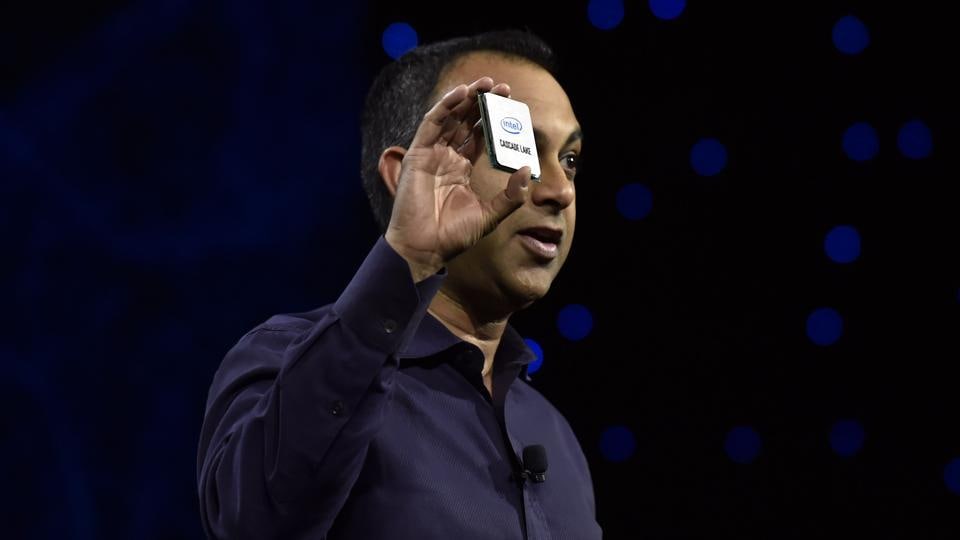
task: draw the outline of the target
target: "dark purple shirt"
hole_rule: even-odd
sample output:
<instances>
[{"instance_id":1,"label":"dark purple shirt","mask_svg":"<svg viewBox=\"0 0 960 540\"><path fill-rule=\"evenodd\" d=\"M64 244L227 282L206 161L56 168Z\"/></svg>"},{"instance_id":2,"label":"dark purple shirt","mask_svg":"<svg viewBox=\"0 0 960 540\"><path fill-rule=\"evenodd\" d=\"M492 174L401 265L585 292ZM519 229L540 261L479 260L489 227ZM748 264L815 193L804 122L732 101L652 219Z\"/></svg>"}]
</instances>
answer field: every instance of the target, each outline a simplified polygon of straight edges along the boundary
<instances>
[{"instance_id":1,"label":"dark purple shirt","mask_svg":"<svg viewBox=\"0 0 960 540\"><path fill-rule=\"evenodd\" d=\"M444 278L443 272L414 285L407 263L381 237L337 302L309 312L274 316L245 335L226 355L211 385L198 453L198 480L202 522L209 537L237 539L499 539L601 539L588 464L567 421L528 381L526 367L534 356L517 332L508 326L494 359L492 397L482 383L483 354L476 346L459 340L426 311ZM545 482L520 479L522 448L537 444L545 446L548 463Z\"/></svg>"}]
</instances>

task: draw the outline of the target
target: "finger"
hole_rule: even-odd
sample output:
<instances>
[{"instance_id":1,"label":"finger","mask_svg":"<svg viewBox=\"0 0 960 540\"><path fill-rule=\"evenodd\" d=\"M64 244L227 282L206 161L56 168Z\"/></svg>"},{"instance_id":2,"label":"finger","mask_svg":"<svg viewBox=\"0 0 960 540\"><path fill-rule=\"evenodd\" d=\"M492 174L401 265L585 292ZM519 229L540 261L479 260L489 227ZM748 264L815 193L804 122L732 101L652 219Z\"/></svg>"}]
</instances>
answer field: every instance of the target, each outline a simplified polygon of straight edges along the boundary
<instances>
[{"instance_id":1,"label":"finger","mask_svg":"<svg viewBox=\"0 0 960 540\"><path fill-rule=\"evenodd\" d=\"M462 153L462 149L471 136L476 134L477 130L481 127L481 113L478 106L472 107L463 119L450 139L450 144L456 148ZM510 87L505 83L499 83L488 91L507 97L509 97Z\"/></svg>"},{"instance_id":2,"label":"finger","mask_svg":"<svg viewBox=\"0 0 960 540\"><path fill-rule=\"evenodd\" d=\"M492 87L490 91L491 92L504 97L510 97L511 93L511 89L508 83L499 83Z\"/></svg>"},{"instance_id":3,"label":"finger","mask_svg":"<svg viewBox=\"0 0 960 540\"><path fill-rule=\"evenodd\" d=\"M465 139L461 146L457 148L457 153L472 163L476 161L484 152L484 134L482 128L478 123L471 133Z\"/></svg>"},{"instance_id":4,"label":"finger","mask_svg":"<svg viewBox=\"0 0 960 540\"><path fill-rule=\"evenodd\" d=\"M461 84L452 89L439 100L424 116L411 143L411 148L432 146L438 141L447 119L455 107L467 97L468 91L466 85Z\"/></svg>"},{"instance_id":5,"label":"finger","mask_svg":"<svg viewBox=\"0 0 960 540\"><path fill-rule=\"evenodd\" d=\"M485 210L483 220L483 234L485 235L495 229L497 225L518 208L524 204L529 196L529 191L528 187L532 169L526 166L511 174L506 188L485 205Z\"/></svg>"},{"instance_id":6,"label":"finger","mask_svg":"<svg viewBox=\"0 0 960 540\"><path fill-rule=\"evenodd\" d=\"M461 122L450 139L451 146L458 147L462 145L464 141L470 134L473 129L480 125L481 112L478 104L476 104L465 112Z\"/></svg>"},{"instance_id":7,"label":"finger","mask_svg":"<svg viewBox=\"0 0 960 540\"><path fill-rule=\"evenodd\" d=\"M479 93L488 91L494 87L493 80L489 77L482 77L469 85L466 98L456 105L447 118L443 127L440 138L450 143L456 136L462 123L469 120L474 115L479 116L479 108L477 104Z\"/></svg>"},{"instance_id":8,"label":"finger","mask_svg":"<svg viewBox=\"0 0 960 540\"><path fill-rule=\"evenodd\" d=\"M458 152L461 152L464 146L468 141L477 131L481 130L481 120L478 113L476 116L472 115L465 119L459 126L450 141L450 145L457 149Z\"/></svg>"},{"instance_id":9,"label":"finger","mask_svg":"<svg viewBox=\"0 0 960 540\"><path fill-rule=\"evenodd\" d=\"M487 76L484 76L471 83L468 87L468 97L456 107L455 113L460 119L465 118L468 113L477 109L476 105L480 93L488 92L495 87L493 79Z\"/></svg>"},{"instance_id":10,"label":"finger","mask_svg":"<svg viewBox=\"0 0 960 540\"><path fill-rule=\"evenodd\" d=\"M458 149L458 153L463 153L464 147L470 138L482 132L481 125L481 113L478 106L470 109L469 113L465 116L462 123L458 126L457 130L450 140L450 144ZM509 98L510 86L504 82L491 87L489 91Z\"/></svg>"}]
</instances>

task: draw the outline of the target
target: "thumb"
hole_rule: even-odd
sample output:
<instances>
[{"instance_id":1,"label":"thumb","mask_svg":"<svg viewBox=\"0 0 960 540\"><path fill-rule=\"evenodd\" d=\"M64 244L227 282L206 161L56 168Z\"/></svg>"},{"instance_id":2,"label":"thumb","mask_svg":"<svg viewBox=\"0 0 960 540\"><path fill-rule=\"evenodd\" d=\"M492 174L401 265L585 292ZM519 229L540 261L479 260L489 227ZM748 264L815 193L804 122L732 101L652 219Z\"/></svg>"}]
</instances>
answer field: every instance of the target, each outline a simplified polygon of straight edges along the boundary
<instances>
[{"instance_id":1,"label":"thumb","mask_svg":"<svg viewBox=\"0 0 960 540\"><path fill-rule=\"evenodd\" d=\"M529 194L529 183L531 172L530 167L523 167L511 175L505 189L494 197L486 206L483 218L483 235L490 233L502 221L514 211L525 203Z\"/></svg>"}]
</instances>

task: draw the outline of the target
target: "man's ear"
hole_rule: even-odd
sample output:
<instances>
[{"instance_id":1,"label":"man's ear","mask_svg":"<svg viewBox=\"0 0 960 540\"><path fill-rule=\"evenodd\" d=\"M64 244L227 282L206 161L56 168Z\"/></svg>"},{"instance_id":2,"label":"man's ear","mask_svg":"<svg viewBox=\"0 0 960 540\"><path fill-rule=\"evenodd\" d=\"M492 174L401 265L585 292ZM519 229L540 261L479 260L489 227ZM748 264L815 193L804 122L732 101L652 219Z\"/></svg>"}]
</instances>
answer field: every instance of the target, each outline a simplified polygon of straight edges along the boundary
<instances>
[{"instance_id":1,"label":"man's ear","mask_svg":"<svg viewBox=\"0 0 960 540\"><path fill-rule=\"evenodd\" d=\"M396 196L400 173L402 160L405 155L406 149L398 146L391 146L384 150L379 159L378 170L382 180L386 186L392 197Z\"/></svg>"}]
</instances>

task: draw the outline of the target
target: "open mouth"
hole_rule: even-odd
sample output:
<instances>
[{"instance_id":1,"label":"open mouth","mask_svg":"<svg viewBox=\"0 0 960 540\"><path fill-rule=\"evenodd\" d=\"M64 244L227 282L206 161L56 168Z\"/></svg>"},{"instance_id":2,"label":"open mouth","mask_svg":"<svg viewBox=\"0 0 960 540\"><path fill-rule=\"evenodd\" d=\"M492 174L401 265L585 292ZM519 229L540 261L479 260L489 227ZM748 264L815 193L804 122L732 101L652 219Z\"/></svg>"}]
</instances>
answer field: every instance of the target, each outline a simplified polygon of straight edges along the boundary
<instances>
[{"instance_id":1,"label":"open mouth","mask_svg":"<svg viewBox=\"0 0 960 540\"><path fill-rule=\"evenodd\" d=\"M559 253L558 245L561 239L563 234L561 230L544 227L534 227L517 231L524 246L535 255L544 259L555 259Z\"/></svg>"}]
</instances>

